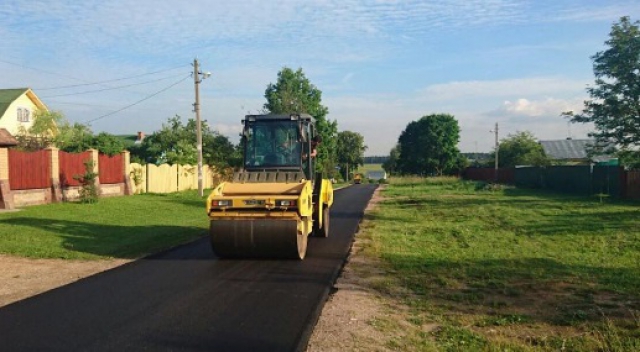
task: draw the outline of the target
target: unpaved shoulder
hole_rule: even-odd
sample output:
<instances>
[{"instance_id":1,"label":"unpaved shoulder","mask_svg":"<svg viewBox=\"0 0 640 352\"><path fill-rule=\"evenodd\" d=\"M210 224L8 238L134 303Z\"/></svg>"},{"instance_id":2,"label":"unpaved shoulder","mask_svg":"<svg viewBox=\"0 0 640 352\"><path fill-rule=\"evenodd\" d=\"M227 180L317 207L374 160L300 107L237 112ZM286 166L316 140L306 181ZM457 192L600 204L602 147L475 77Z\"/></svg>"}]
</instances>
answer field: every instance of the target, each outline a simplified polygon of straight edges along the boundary
<instances>
[{"instance_id":1,"label":"unpaved shoulder","mask_svg":"<svg viewBox=\"0 0 640 352\"><path fill-rule=\"evenodd\" d=\"M381 295L371 288L377 282L384 280L385 273L373 260L362 254L362 249L365 243L357 234L348 261L334 287L334 292L325 304L322 313L310 339L307 352L340 351L392 351L387 346L393 336L388 336L397 329L388 330L380 327L389 321L398 321L396 306L388 298ZM380 186L374 194L365 212L373 210L380 199Z\"/></svg>"},{"instance_id":2,"label":"unpaved shoulder","mask_svg":"<svg viewBox=\"0 0 640 352\"><path fill-rule=\"evenodd\" d=\"M73 282L92 275L124 264L131 261L127 259L85 260L43 259L33 259L4 255L0 255L0 307Z\"/></svg>"}]
</instances>

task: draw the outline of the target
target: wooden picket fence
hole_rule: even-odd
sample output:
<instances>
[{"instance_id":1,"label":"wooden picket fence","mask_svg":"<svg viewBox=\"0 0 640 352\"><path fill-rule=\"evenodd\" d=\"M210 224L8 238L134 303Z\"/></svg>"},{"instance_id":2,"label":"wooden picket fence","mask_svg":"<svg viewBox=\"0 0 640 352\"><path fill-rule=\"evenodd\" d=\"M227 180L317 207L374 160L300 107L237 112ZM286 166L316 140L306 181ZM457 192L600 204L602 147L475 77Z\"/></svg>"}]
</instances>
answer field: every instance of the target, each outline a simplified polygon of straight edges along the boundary
<instances>
[{"instance_id":1,"label":"wooden picket fence","mask_svg":"<svg viewBox=\"0 0 640 352\"><path fill-rule=\"evenodd\" d=\"M128 173L134 193L169 193L194 189L198 189L197 166L189 165L175 165L163 164L159 165L151 164L142 165L137 163L130 163ZM217 182L217 174L214 169L204 164L203 169L203 188L212 188Z\"/></svg>"}]
</instances>

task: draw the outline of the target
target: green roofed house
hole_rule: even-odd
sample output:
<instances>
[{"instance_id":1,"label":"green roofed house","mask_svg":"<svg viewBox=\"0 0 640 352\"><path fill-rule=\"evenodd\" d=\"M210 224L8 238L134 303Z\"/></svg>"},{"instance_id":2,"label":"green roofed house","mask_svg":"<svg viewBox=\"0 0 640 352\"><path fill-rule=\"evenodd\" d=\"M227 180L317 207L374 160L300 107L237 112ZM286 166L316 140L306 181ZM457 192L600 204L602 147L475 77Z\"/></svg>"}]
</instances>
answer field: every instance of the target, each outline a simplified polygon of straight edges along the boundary
<instances>
[{"instance_id":1,"label":"green roofed house","mask_svg":"<svg viewBox=\"0 0 640 352\"><path fill-rule=\"evenodd\" d=\"M9 137L16 136L22 126L27 130L32 126L34 113L39 109L48 110L46 106L30 88L18 88L14 89L0 89L0 138L4 139Z\"/></svg>"}]
</instances>

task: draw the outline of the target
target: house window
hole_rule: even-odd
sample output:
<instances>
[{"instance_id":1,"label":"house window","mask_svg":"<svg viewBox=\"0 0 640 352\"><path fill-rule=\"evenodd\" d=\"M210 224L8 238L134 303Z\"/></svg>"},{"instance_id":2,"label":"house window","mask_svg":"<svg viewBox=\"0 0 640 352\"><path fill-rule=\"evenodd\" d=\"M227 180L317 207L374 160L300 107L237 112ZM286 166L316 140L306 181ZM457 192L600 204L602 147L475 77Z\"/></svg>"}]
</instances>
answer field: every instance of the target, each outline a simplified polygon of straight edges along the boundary
<instances>
[{"instance_id":1,"label":"house window","mask_svg":"<svg viewBox=\"0 0 640 352\"><path fill-rule=\"evenodd\" d=\"M30 116L30 110L27 108L17 108L17 120L21 122L29 122Z\"/></svg>"}]
</instances>

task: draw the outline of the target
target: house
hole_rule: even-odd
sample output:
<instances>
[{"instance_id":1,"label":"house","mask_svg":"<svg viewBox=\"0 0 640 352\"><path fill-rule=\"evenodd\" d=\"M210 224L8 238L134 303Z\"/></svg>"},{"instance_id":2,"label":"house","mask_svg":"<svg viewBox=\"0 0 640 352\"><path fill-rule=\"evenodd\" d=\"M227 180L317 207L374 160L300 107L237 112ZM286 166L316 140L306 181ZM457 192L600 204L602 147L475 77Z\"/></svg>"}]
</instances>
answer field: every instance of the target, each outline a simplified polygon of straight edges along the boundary
<instances>
[{"instance_id":1,"label":"house","mask_svg":"<svg viewBox=\"0 0 640 352\"><path fill-rule=\"evenodd\" d=\"M36 110L48 110L46 106L30 88L18 88L16 89L0 89L0 129L4 129L12 136L16 136L22 128L28 129L32 126Z\"/></svg>"},{"instance_id":2,"label":"house","mask_svg":"<svg viewBox=\"0 0 640 352\"><path fill-rule=\"evenodd\" d=\"M554 160L571 163L590 163L591 161L598 162L608 161L612 159L612 157L605 155L601 155L590 158L588 152L589 147L595 145L595 140L591 139L574 139L568 138L564 140L557 140L539 141L539 143L543 148L546 156Z\"/></svg>"}]
</instances>

